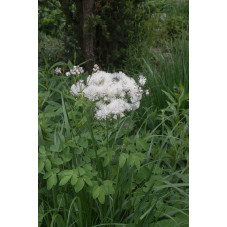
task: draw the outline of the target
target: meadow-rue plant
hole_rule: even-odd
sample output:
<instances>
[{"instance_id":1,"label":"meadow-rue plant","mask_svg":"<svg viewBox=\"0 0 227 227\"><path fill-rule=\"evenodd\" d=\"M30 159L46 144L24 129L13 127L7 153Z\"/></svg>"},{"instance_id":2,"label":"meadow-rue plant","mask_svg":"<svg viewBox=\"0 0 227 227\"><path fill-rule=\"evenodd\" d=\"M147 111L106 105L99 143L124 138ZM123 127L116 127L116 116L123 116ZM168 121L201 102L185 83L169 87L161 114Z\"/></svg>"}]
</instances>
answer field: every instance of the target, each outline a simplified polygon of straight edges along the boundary
<instances>
[{"instance_id":1,"label":"meadow-rue plant","mask_svg":"<svg viewBox=\"0 0 227 227\"><path fill-rule=\"evenodd\" d=\"M87 77L86 86L83 81L79 81L71 87L71 94L77 97L83 94L87 98L92 101L96 103L96 109L95 118L99 120L104 119L108 117L113 117L113 119L121 118L125 116L124 112L133 110L138 109L140 105L140 101L142 97L143 91L138 85L133 78L126 76L123 72L115 73L109 73L102 71L98 71ZM146 77L141 78L143 86L146 81Z\"/></svg>"}]
</instances>

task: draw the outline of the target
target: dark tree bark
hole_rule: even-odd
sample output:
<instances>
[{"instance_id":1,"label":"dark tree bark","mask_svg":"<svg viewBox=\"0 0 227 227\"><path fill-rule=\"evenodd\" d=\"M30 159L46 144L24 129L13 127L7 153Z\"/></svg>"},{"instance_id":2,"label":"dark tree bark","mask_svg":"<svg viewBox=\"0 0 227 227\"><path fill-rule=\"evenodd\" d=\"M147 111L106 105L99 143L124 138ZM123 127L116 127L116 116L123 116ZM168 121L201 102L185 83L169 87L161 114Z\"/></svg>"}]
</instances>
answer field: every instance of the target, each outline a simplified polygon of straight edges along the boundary
<instances>
[{"instance_id":1,"label":"dark tree bark","mask_svg":"<svg viewBox=\"0 0 227 227\"><path fill-rule=\"evenodd\" d=\"M85 67L87 71L91 72L94 65L95 58L94 49L94 44L95 34L93 30L93 29L88 26L88 21L91 16L92 16L94 4L94 0L82 0L83 8L83 16L82 20L83 32L83 55L85 59L87 62Z\"/></svg>"},{"instance_id":2,"label":"dark tree bark","mask_svg":"<svg viewBox=\"0 0 227 227\"><path fill-rule=\"evenodd\" d=\"M65 15L66 17L67 23L71 24L77 33L77 37L79 44L80 48L81 46L83 56L86 62L85 67L85 69L89 72L91 72L95 61L94 46L95 32L88 25L89 18L92 16L94 4L94 0L59 0L61 4L61 9ZM78 15L78 21L76 21L73 17L72 13L70 10L70 6L71 8L73 2L75 2L77 7Z\"/></svg>"}]
</instances>

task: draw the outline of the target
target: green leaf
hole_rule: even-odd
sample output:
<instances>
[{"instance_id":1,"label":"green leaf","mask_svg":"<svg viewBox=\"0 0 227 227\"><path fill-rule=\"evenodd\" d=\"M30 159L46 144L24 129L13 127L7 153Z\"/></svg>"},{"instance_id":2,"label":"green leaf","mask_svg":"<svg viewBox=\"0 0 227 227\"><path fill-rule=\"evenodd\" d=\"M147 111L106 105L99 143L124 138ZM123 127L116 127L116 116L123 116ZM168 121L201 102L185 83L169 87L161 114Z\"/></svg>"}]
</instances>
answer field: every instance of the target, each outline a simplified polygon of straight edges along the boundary
<instances>
[{"instance_id":1,"label":"green leaf","mask_svg":"<svg viewBox=\"0 0 227 227\"><path fill-rule=\"evenodd\" d=\"M171 101L174 103L177 101L167 92L163 90L162 89L163 93L167 94L166 95L170 100Z\"/></svg>"},{"instance_id":2,"label":"green leaf","mask_svg":"<svg viewBox=\"0 0 227 227\"><path fill-rule=\"evenodd\" d=\"M47 183L47 189L50 190L53 186L57 184L57 179L56 174L54 174L48 178Z\"/></svg>"},{"instance_id":3,"label":"green leaf","mask_svg":"<svg viewBox=\"0 0 227 227\"><path fill-rule=\"evenodd\" d=\"M69 152L71 151L65 151L63 155L62 156L62 157L64 161L65 162L69 162L72 158L73 156L74 155Z\"/></svg>"},{"instance_id":4,"label":"green leaf","mask_svg":"<svg viewBox=\"0 0 227 227\"><path fill-rule=\"evenodd\" d=\"M74 173L71 179L71 184L74 185L77 183L78 179L78 175L75 173Z\"/></svg>"},{"instance_id":5,"label":"green leaf","mask_svg":"<svg viewBox=\"0 0 227 227\"><path fill-rule=\"evenodd\" d=\"M119 160L119 165L121 169L124 165L126 161L126 157L125 154L121 154Z\"/></svg>"},{"instance_id":6,"label":"green leaf","mask_svg":"<svg viewBox=\"0 0 227 227\"><path fill-rule=\"evenodd\" d=\"M66 176L71 175L73 175L73 170L65 170L61 172L63 173L62 174Z\"/></svg>"},{"instance_id":7,"label":"green leaf","mask_svg":"<svg viewBox=\"0 0 227 227\"><path fill-rule=\"evenodd\" d=\"M78 178L78 180L74 187L74 188L77 193L83 189L84 185L85 184L83 179L82 178Z\"/></svg>"},{"instance_id":8,"label":"green leaf","mask_svg":"<svg viewBox=\"0 0 227 227\"><path fill-rule=\"evenodd\" d=\"M185 91L183 90L179 98L179 102L178 107L180 107L182 103L183 102L185 97L187 97L185 95Z\"/></svg>"},{"instance_id":9,"label":"green leaf","mask_svg":"<svg viewBox=\"0 0 227 227\"><path fill-rule=\"evenodd\" d=\"M147 151L149 149L149 145L150 144L146 143L146 141L140 138L140 140L139 138L136 142L136 146L139 151L143 150Z\"/></svg>"},{"instance_id":10,"label":"green leaf","mask_svg":"<svg viewBox=\"0 0 227 227\"><path fill-rule=\"evenodd\" d=\"M66 130L66 134L67 138L70 138L70 128L67 114L64 101L63 96L61 93L62 105L63 112L65 125Z\"/></svg>"},{"instance_id":11,"label":"green leaf","mask_svg":"<svg viewBox=\"0 0 227 227\"><path fill-rule=\"evenodd\" d=\"M63 164L63 162L61 158L60 158L57 157L53 159L52 162L54 165L59 165Z\"/></svg>"},{"instance_id":12,"label":"green leaf","mask_svg":"<svg viewBox=\"0 0 227 227\"><path fill-rule=\"evenodd\" d=\"M113 182L109 180L104 181L103 183L105 190L105 194L108 195L113 194L115 191L113 187Z\"/></svg>"},{"instance_id":13,"label":"green leaf","mask_svg":"<svg viewBox=\"0 0 227 227\"><path fill-rule=\"evenodd\" d=\"M98 198L100 192L100 188L97 184L96 187L95 185L92 191L92 194L94 199Z\"/></svg>"},{"instance_id":14,"label":"green leaf","mask_svg":"<svg viewBox=\"0 0 227 227\"><path fill-rule=\"evenodd\" d=\"M132 154L130 154L128 160L127 158L127 162L129 166L133 166L135 160L135 156Z\"/></svg>"},{"instance_id":15,"label":"green leaf","mask_svg":"<svg viewBox=\"0 0 227 227\"><path fill-rule=\"evenodd\" d=\"M139 158L135 156L135 164L138 170L140 167L140 159Z\"/></svg>"},{"instance_id":16,"label":"green leaf","mask_svg":"<svg viewBox=\"0 0 227 227\"><path fill-rule=\"evenodd\" d=\"M126 150L129 152L136 152L136 148L135 145L131 144L130 143L127 147L126 145Z\"/></svg>"},{"instance_id":17,"label":"green leaf","mask_svg":"<svg viewBox=\"0 0 227 227\"><path fill-rule=\"evenodd\" d=\"M44 166L44 160L40 159L38 161L38 173L39 173L43 170Z\"/></svg>"},{"instance_id":18,"label":"green leaf","mask_svg":"<svg viewBox=\"0 0 227 227\"><path fill-rule=\"evenodd\" d=\"M73 65L71 61L69 59L67 64L70 69L74 68L73 67Z\"/></svg>"},{"instance_id":19,"label":"green leaf","mask_svg":"<svg viewBox=\"0 0 227 227\"><path fill-rule=\"evenodd\" d=\"M59 184L59 186L63 186L64 185L70 180L71 176L64 176L61 180Z\"/></svg>"},{"instance_id":20,"label":"green leaf","mask_svg":"<svg viewBox=\"0 0 227 227\"><path fill-rule=\"evenodd\" d=\"M50 171L52 166L50 160L48 159L46 159L45 163L45 167L47 171Z\"/></svg>"},{"instance_id":21,"label":"green leaf","mask_svg":"<svg viewBox=\"0 0 227 227\"><path fill-rule=\"evenodd\" d=\"M84 176L83 178L86 183L90 186L94 185L93 184L91 180L88 176Z\"/></svg>"},{"instance_id":22,"label":"green leaf","mask_svg":"<svg viewBox=\"0 0 227 227\"><path fill-rule=\"evenodd\" d=\"M75 154L82 154L83 152L83 148L81 147L76 147L76 149L74 151Z\"/></svg>"},{"instance_id":23,"label":"green leaf","mask_svg":"<svg viewBox=\"0 0 227 227\"><path fill-rule=\"evenodd\" d=\"M104 158L103 166L105 167L109 164L110 160L110 159L109 155L105 155L107 156Z\"/></svg>"},{"instance_id":24,"label":"green leaf","mask_svg":"<svg viewBox=\"0 0 227 227\"><path fill-rule=\"evenodd\" d=\"M60 171L59 168L56 168L52 169L53 173L58 173Z\"/></svg>"},{"instance_id":25,"label":"green leaf","mask_svg":"<svg viewBox=\"0 0 227 227\"><path fill-rule=\"evenodd\" d=\"M46 172L43 177L43 179L46 179L50 177L53 173L52 169L51 171Z\"/></svg>"},{"instance_id":26,"label":"green leaf","mask_svg":"<svg viewBox=\"0 0 227 227\"><path fill-rule=\"evenodd\" d=\"M55 152L57 152L57 148L56 145L51 145L50 147L50 151Z\"/></svg>"},{"instance_id":27,"label":"green leaf","mask_svg":"<svg viewBox=\"0 0 227 227\"><path fill-rule=\"evenodd\" d=\"M46 154L46 151L44 146L40 146L39 148L39 152L44 155Z\"/></svg>"},{"instance_id":28,"label":"green leaf","mask_svg":"<svg viewBox=\"0 0 227 227\"><path fill-rule=\"evenodd\" d=\"M104 186L100 186L100 188L99 186L100 190L99 194L98 199L101 204L104 204L105 202L105 190Z\"/></svg>"},{"instance_id":29,"label":"green leaf","mask_svg":"<svg viewBox=\"0 0 227 227\"><path fill-rule=\"evenodd\" d=\"M88 140L85 138L79 138L78 143L78 144L84 148L87 148L88 146Z\"/></svg>"},{"instance_id":30,"label":"green leaf","mask_svg":"<svg viewBox=\"0 0 227 227\"><path fill-rule=\"evenodd\" d=\"M84 169L80 167L76 168L78 169L78 172L80 176L82 176L86 173Z\"/></svg>"}]
</instances>

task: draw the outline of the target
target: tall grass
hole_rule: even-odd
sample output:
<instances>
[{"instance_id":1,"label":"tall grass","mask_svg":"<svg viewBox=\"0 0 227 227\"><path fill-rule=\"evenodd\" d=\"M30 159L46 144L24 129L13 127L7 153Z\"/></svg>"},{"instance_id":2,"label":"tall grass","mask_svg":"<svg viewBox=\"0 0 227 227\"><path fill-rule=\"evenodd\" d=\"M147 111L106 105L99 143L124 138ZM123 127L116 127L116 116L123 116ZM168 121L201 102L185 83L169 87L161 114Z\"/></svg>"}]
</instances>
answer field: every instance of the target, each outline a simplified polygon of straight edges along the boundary
<instances>
[{"instance_id":1,"label":"tall grass","mask_svg":"<svg viewBox=\"0 0 227 227\"><path fill-rule=\"evenodd\" d=\"M164 108L166 102L166 98L162 90L173 91L173 86L179 87L181 84L184 88L186 93L190 92L189 91L189 49L188 40L183 35L182 38L166 43L165 49L167 50L164 53L159 49L149 46L145 43L143 47L139 50L132 48L130 51L129 57L125 64L124 72L129 75L136 76L140 74L144 75L148 80L147 88L150 89L152 96L152 100L147 100L147 102L153 103L156 107L160 108ZM147 103L148 107L150 105Z\"/></svg>"}]
</instances>

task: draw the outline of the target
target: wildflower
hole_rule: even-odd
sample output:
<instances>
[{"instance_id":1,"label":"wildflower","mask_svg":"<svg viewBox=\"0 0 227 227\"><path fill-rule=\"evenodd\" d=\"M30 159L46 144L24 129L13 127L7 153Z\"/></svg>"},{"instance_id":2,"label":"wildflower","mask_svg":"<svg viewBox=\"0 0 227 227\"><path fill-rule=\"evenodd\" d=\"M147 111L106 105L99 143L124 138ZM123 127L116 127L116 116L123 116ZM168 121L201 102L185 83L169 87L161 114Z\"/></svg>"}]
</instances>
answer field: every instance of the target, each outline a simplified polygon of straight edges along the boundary
<instances>
[{"instance_id":1,"label":"wildflower","mask_svg":"<svg viewBox=\"0 0 227 227\"><path fill-rule=\"evenodd\" d=\"M55 73L57 74L61 74L62 72L61 73L61 68L57 67L56 66Z\"/></svg>"},{"instance_id":2,"label":"wildflower","mask_svg":"<svg viewBox=\"0 0 227 227\"><path fill-rule=\"evenodd\" d=\"M70 74L77 75L84 73L84 69L82 67L78 66L73 66L73 69L70 70Z\"/></svg>"},{"instance_id":3,"label":"wildflower","mask_svg":"<svg viewBox=\"0 0 227 227\"><path fill-rule=\"evenodd\" d=\"M95 118L99 120L109 118L117 119L118 115L121 118L125 116L125 112L133 110L139 108L143 90L137 85L134 79L127 76L123 72L115 73L109 73L102 71L97 71L87 78L85 86L84 81L81 80L75 84L71 88L71 93L76 96L78 96L82 93L87 98L92 101L96 103L95 114Z\"/></svg>"},{"instance_id":4,"label":"wildflower","mask_svg":"<svg viewBox=\"0 0 227 227\"><path fill-rule=\"evenodd\" d=\"M70 72L66 72L66 74L65 74L67 77L70 76Z\"/></svg>"},{"instance_id":5,"label":"wildflower","mask_svg":"<svg viewBox=\"0 0 227 227\"><path fill-rule=\"evenodd\" d=\"M177 93L179 93L179 91L178 87L175 87L174 85L173 90Z\"/></svg>"},{"instance_id":6,"label":"wildflower","mask_svg":"<svg viewBox=\"0 0 227 227\"><path fill-rule=\"evenodd\" d=\"M143 84L144 86L146 82L146 78L144 76L140 75L139 78L139 84L143 86Z\"/></svg>"},{"instance_id":7,"label":"wildflower","mask_svg":"<svg viewBox=\"0 0 227 227\"><path fill-rule=\"evenodd\" d=\"M98 72L100 68L99 67L96 63L93 68L93 72Z\"/></svg>"},{"instance_id":8,"label":"wildflower","mask_svg":"<svg viewBox=\"0 0 227 227\"><path fill-rule=\"evenodd\" d=\"M81 80L75 84L74 83L71 87L71 94L75 96L79 96L81 92L82 92L85 87L84 82L83 84L82 80Z\"/></svg>"},{"instance_id":9,"label":"wildflower","mask_svg":"<svg viewBox=\"0 0 227 227\"><path fill-rule=\"evenodd\" d=\"M71 69L70 72L70 74L75 75L77 74L76 71Z\"/></svg>"},{"instance_id":10,"label":"wildflower","mask_svg":"<svg viewBox=\"0 0 227 227\"><path fill-rule=\"evenodd\" d=\"M149 95L149 90L147 88L146 93L146 95Z\"/></svg>"}]
</instances>

